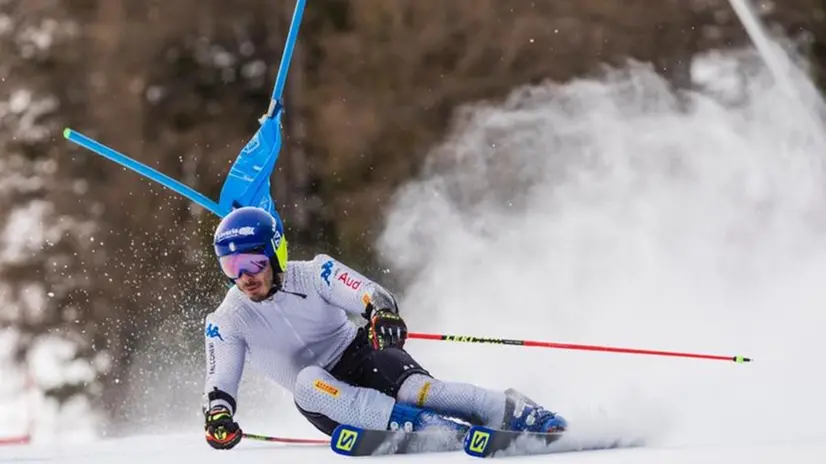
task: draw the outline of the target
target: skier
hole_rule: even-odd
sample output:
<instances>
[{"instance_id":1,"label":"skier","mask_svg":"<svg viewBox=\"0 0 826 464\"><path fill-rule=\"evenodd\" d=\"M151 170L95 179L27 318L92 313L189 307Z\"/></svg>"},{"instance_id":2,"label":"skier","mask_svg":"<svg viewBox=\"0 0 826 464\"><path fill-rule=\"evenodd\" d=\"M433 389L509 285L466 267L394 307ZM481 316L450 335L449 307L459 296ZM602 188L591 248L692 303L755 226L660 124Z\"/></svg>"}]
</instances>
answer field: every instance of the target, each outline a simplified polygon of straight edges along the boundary
<instances>
[{"instance_id":1,"label":"skier","mask_svg":"<svg viewBox=\"0 0 826 464\"><path fill-rule=\"evenodd\" d=\"M428 427L445 427L459 433L470 423L511 430L554 431L566 429L566 420L511 389L503 393L468 384L436 379L403 349L408 331L393 295L383 287L324 253L309 261L288 261L287 244L281 219L257 207L244 207L233 210L219 223L214 236L214 248L222 271L233 284L219 307L205 318L206 374L204 393L205 434L208 444L217 449L230 449L239 443L243 434L234 417L237 411L237 391L245 360L292 393L296 407L316 428L329 436L340 422L366 428L418 431ZM361 315L367 322L359 327L346 314Z\"/></svg>"}]
</instances>

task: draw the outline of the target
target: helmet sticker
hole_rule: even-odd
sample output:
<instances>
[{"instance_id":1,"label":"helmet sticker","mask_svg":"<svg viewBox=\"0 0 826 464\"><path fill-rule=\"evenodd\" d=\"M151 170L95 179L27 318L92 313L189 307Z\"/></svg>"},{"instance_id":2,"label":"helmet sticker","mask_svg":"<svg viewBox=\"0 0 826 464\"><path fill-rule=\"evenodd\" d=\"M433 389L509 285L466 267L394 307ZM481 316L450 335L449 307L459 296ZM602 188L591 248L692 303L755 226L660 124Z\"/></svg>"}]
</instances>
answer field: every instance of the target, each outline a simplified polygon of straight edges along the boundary
<instances>
[{"instance_id":1,"label":"helmet sticker","mask_svg":"<svg viewBox=\"0 0 826 464\"><path fill-rule=\"evenodd\" d=\"M247 236L254 235L255 231L255 228L250 226L246 226L244 227L236 228L232 228L225 231L218 235L217 240L223 240L227 238L231 238L243 236Z\"/></svg>"}]
</instances>

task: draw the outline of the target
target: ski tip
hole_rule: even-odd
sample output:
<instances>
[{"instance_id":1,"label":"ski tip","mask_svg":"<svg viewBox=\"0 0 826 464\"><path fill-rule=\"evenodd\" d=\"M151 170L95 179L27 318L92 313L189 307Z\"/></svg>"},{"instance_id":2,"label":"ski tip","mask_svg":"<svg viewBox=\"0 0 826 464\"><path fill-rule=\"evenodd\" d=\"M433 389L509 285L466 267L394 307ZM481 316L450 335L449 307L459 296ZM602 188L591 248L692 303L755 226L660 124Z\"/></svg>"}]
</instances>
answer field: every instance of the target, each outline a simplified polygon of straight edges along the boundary
<instances>
[{"instance_id":1,"label":"ski tip","mask_svg":"<svg viewBox=\"0 0 826 464\"><path fill-rule=\"evenodd\" d=\"M464 448L466 453L471 456L478 457L486 457L489 453L489 449L491 442L491 438L495 430L482 426L472 426L467 433L464 442Z\"/></svg>"},{"instance_id":2,"label":"ski tip","mask_svg":"<svg viewBox=\"0 0 826 464\"><path fill-rule=\"evenodd\" d=\"M733 360L734 360L734 362L739 364L744 363L752 362L752 359L747 357L739 356L735 356Z\"/></svg>"},{"instance_id":3,"label":"ski tip","mask_svg":"<svg viewBox=\"0 0 826 464\"><path fill-rule=\"evenodd\" d=\"M72 131L72 130L68 128L64 128L63 133L63 135L65 139L69 139L71 135Z\"/></svg>"},{"instance_id":4,"label":"ski tip","mask_svg":"<svg viewBox=\"0 0 826 464\"><path fill-rule=\"evenodd\" d=\"M352 456L357 448L357 445L361 437L361 429L353 426L343 424L336 427L331 436L330 443L331 449L338 454L348 456Z\"/></svg>"}]
</instances>

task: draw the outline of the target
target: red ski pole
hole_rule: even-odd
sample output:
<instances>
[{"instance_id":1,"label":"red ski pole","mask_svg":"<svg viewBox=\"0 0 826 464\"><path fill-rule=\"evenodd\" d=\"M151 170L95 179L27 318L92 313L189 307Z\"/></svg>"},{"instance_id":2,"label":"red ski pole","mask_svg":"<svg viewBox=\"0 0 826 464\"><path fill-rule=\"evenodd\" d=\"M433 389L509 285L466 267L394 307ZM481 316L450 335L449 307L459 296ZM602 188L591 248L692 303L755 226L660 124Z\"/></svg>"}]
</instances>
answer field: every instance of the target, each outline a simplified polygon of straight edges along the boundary
<instances>
[{"instance_id":1,"label":"red ski pole","mask_svg":"<svg viewBox=\"0 0 826 464\"><path fill-rule=\"evenodd\" d=\"M294 444L329 444L329 439L316 439L294 438L277 437L246 433L242 433L243 438L261 441Z\"/></svg>"},{"instance_id":2,"label":"red ski pole","mask_svg":"<svg viewBox=\"0 0 826 464\"><path fill-rule=\"evenodd\" d=\"M0 445L21 445L30 443L30 438L27 434L23 436L15 437L0 437Z\"/></svg>"},{"instance_id":3,"label":"red ski pole","mask_svg":"<svg viewBox=\"0 0 826 464\"><path fill-rule=\"evenodd\" d=\"M497 344L504 345L538 347L561 349L594 351L632 354L666 356L727 361L738 363L752 362L750 358L739 356L728 356L665 351L625 348L591 345L574 344L524 340L453 335L420 333L409 333L407 338L414 339L433 340L468 343Z\"/></svg>"}]
</instances>

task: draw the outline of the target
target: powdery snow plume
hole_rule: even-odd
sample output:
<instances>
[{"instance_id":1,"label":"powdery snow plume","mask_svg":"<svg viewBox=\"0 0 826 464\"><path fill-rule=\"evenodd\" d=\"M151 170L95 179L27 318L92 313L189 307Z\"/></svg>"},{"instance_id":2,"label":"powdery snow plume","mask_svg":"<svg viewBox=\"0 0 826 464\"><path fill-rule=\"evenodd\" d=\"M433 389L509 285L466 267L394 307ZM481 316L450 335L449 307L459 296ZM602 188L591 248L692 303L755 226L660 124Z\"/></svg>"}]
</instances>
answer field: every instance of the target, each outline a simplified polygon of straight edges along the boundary
<instances>
[{"instance_id":1,"label":"powdery snow plume","mask_svg":"<svg viewBox=\"0 0 826 464\"><path fill-rule=\"evenodd\" d=\"M822 128L823 102L803 76L790 76L803 100L791 99L751 54L711 54L695 63L697 90L677 93L646 66L631 66L600 79L517 89L504 103L466 107L446 142L435 150L421 179L401 188L381 241L384 257L410 281L402 304L411 330L755 357L753 364L563 350L411 341L408 347L435 375L499 388L514 387L571 420L571 434L599 441L644 439L648 445L718 444L741 440L780 440L824 435L820 426L826 407L819 399L826 386L826 376L810 367L811 356L826 349L821 333L826 317L822 284L826 271L826 201L823 162L826 144L813 123Z\"/></svg>"}]
</instances>

